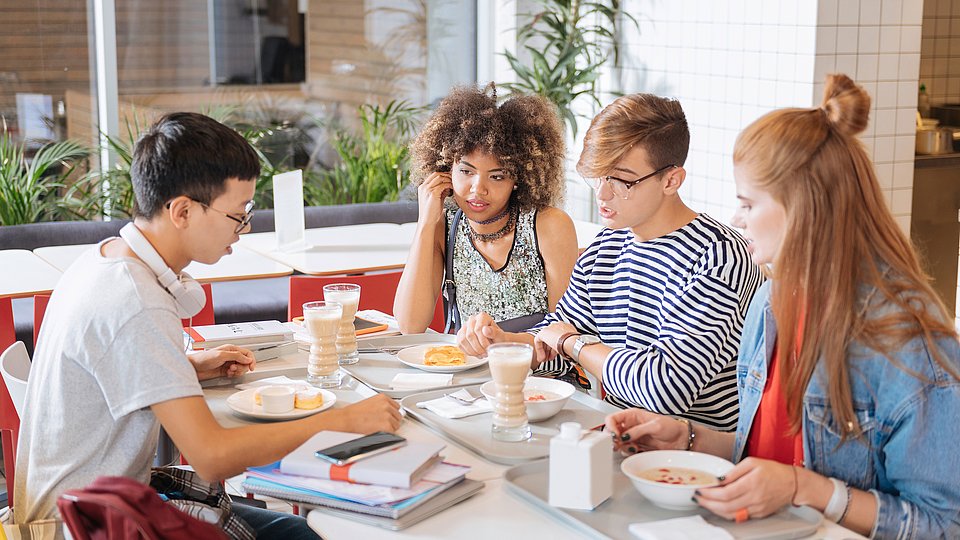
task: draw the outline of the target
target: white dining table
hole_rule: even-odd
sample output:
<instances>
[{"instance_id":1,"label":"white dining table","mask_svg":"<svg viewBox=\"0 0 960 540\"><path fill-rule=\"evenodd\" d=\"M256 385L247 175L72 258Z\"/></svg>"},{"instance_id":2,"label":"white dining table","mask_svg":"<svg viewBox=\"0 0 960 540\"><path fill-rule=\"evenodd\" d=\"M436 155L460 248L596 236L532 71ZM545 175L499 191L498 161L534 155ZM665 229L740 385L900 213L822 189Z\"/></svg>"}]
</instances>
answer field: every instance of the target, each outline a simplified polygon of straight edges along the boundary
<instances>
[{"instance_id":1,"label":"white dining table","mask_svg":"<svg viewBox=\"0 0 960 540\"><path fill-rule=\"evenodd\" d=\"M416 230L416 222L399 224L378 223L306 229L304 243L300 247L282 251L277 248L277 238L275 232L251 233L242 235L239 244L308 275L334 275L398 269L404 267ZM574 220L578 246L581 250L588 246L602 229L601 225L589 222Z\"/></svg>"},{"instance_id":2,"label":"white dining table","mask_svg":"<svg viewBox=\"0 0 960 540\"><path fill-rule=\"evenodd\" d=\"M509 467L490 462L408 418L403 421L398 433L409 440L425 442L441 442L447 446L443 452L447 461L468 465L472 468L467 478L485 482L484 488L471 498L400 531L391 531L315 510L308 513L308 523L319 535L328 540L363 538L368 539L400 539L455 538L459 540L486 540L498 538L546 538L560 540L585 538L581 533L507 491L503 477ZM232 382L225 385L204 388L205 399L218 422L225 427L238 427L257 422L235 415L226 403L227 398L237 390ZM297 353L258 365L256 372L247 375L247 380L280 375L300 380L306 378L306 353ZM336 407L342 407L374 395L375 391L347 376L343 387L333 391L337 396ZM841 540L861 537L850 531L826 520L811 538Z\"/></svg>"},{"instance_id":3,"label":"white dining table","mask_svg":"<svg viewBox=\"0 0 960 540\"><path fill-rule=\"evenodd\" d=\"M30 251L19 249L0 250L0 297L8 297L12 298L32 296L36 294L47 294L53 290L61 275L61 271Z\"/></svg>"},{"instance_id":4,"label":"white dining table","mask_svg":"<svg viewBox=\"0 0 960 540\"><path fill-rule=\"evenodd\" d=\"M224 256L217 262L211 265L193 262L183 270L200 282L213 282L278 277L293 274L293 268L238 245L234 245L232 253ZM81 254L97 245L95 244L82 244L78 245L50 246L33 249L34 254L61 271L65 271Z\"/></svg>"}]
</instances>

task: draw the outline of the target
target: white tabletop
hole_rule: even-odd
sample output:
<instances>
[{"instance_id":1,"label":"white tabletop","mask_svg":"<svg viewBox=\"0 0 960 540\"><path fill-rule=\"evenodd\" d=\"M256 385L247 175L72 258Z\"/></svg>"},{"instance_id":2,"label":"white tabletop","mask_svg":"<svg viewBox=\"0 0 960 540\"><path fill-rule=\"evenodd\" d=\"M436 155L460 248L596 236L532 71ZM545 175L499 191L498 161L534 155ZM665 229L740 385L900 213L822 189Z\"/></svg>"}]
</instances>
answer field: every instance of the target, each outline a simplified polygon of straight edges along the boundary
<instances>
[{"instance_id":1,"label":"white tabletop","mask_svg":"<svg viewBox=\"0 0 960 540\"><path fill-rule=\"evenodd\" d=\"M47 294L53 290L61 275L62 272L28 250L14 250L0 250L0 297L24 297L36 294Z\"/></svg>"},{"instance_id":2,"label":"white tabletop","mask_svg":"<svg viewBox=\"0 0 960 540\"><path fill-rule=\"evenodd\" d=\"M308 517L310 526L324 538L332 540L359 538L421 539L430 538L454 538L461 540L508 538L523 538L578 539L584 537L546 513L509 493L502 478L508 467L486 461L470 451L444 438L415 421L406 419L398 432L407 439L426 442L441 442L447 445L443 453L448 461L472 466L468 478L486 482L484 488L471 498L406 529L394 532L317 511L311 511ZM204 390L205 397L218 422L225 427L236 427L252 423L233 414L226 404L226 397L237 391L231 383L225 386L211 387ZM282 374L294 379L305 379L306 353L300 353L258 364L256 378ZM335 407L341 407L373 395L375 391L347 377L344 388L334 390L338 398ZM854 538L858 535L833 523L825 522L812 538L841 539Z\"/></svg>"},{"instance_id":3,"label":"white tabletop","mask_svg":"<svg viewBox=\"0 0 960 540\"><path fill-rule=\"evenodd\" d=\"M311 229L305 231L305 247L290 251L277 251L275 232L253 233L241 235L240 245L293 268L302 273L312 275L331 275L403 268L415 233L416 224L376 223Z\"/></svg>"},{"instance_id":4,"label":"white tabletop","mask_svg":"<svg viewBox=\"0 0 960 540\"><path fill-rule=\"evenodd\" d=\"M285 276L294 273L292 268L238 245L233 245L233 254L225 255L217 263L210 265L194 262L187 266L184 270L194 278L202 282L213 282ZM33 253L60 271L64 271L83 253L97 244L83 244L81 245L52 246L35 249Z\"/></svg>"},{"instance_id":5,"label":"white tabletop","mask_svg":"<svg viewBox=\"0 0 960 540\"><path fill-rule=\"evenodd\" d=\"M284 252L277 250L275 232L253 233L241 236L240 244L306 274L315 275L332 275L380 270L398 269L404 266L415 234L416 223L401 224L379 223L309 229L305 230L305 243L308 247ZM583 221L574 221L580 249L588 246L603 226Z\"/></svg>"}]
</instances>

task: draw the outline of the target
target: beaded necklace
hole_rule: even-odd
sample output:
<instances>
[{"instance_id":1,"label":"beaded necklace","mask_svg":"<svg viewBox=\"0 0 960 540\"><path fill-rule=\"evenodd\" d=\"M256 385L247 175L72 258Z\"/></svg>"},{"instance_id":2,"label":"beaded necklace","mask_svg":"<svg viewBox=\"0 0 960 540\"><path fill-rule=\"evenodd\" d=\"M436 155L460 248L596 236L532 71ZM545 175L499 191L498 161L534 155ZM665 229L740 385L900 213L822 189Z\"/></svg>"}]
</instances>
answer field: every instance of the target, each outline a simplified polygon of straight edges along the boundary
<instances>
[{"instance_id":1,"label":"beaded necklace","mask_svg":"<svg viewBox=\"0 0 960 540\"><path fill-rule=\"evenodd\" d=\"M473 223L481 225L485 225L497 222L507 215L512 209L512 205L507 205L501 213L493 217L486 220L478 221L472 221Z\"/></svg>"},{"instance_id":2,"label":"beaded necklace","mask_svg":"<svg viewBox=\"0 0 960 540\"><path fill-rule=\"evenodd\" d=\"M468 224L468 233L471 239L486 242L497 240L510 233L515 227L518 215L518 212L511 208L508 208L509 218L502 228L496 231L489 233L481 233L477 232ZM491 223L502 218L503 214L496 218L480 222L474 222L467 220L472 223L484 224Z\"/></svg>"}]
</instances>

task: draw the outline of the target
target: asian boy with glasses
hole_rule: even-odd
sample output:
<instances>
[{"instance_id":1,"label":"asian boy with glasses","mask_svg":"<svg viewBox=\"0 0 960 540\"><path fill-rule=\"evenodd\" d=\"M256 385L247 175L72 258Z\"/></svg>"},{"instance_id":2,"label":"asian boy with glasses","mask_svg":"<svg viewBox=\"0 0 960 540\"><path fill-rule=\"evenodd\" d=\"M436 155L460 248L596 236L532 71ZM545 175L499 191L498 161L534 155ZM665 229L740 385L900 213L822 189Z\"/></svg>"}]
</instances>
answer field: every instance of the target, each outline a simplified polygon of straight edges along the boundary
<instances>
[{"instance_id":1,"label":"asian boy with glasses","mask_svg":"<svg viewBox=\"0 0 960 540\"><path fill-rule=\"evenodd\" d=\"M762 279L760 269L750 261L749 246L737 232L707 215L691 210L677 194L686 177L685 165L690 139L686 118L678 101L647 94L624 95L606 107L591 123L577 168L594 192L604 229L578 259L570 283L555 312L528 333L506 333L483 313L469 319L457 339L468 354L482 354L491 342L516 341L533 344L538 352L532 366L541 374L577 380L577 366L601 380L609 402L621 407L638 407L691 420L721 430L734 430L737 420L737 393L735 363L746 310Z\"/></svg>"},{"instance_id":2,"label":"asian boy with glasses","mask_svg":"<svg viewBox=\"0 0 960 540\"><path fill-rule=\"evenodd\" d=\"M199 285L181 271L193 260L211 265L228 253L250 221L255 185L261 167L254 151L238 133L208 117L192 113L173 113L159 119L136 143L131 170L136 205L134 221L121 229L121 238L106 239L79 258L62 276L50 300L30 374L18 451L14 514L19 525L57 516L56 500L64 490L86 487L99 476L124 476L148 482L161 424L201 478L212 483L242 473L246 468L275 462L321 430L365 432L397 430L400 420L398 405L384 395L299 420L226 429L217 422L204 400L200 379L241 374L255 365L249 351L185 356L180 320L202 309L204 297ZM236 504L232 510L262 538L317 538L303 518Z\"/></svg>"}]
</instances>

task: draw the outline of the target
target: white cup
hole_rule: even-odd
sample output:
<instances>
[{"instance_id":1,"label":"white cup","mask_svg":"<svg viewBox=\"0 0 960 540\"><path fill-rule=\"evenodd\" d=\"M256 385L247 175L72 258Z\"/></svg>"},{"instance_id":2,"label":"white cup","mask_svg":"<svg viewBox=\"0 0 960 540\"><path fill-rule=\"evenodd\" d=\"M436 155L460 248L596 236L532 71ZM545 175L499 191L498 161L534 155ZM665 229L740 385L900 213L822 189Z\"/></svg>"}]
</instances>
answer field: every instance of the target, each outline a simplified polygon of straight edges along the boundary
<instances>
[{"instance_id":1,"label":"white cup","mask_svg":"<svg viewBox=\"0 0 960 540\"><path fill-rule=\"evenodd\" d=\"M285 413L294 409L295 393L294 389L287 386L268 386L260 391L261 402L264 412L274 414Z\"/></svg>"}]
</instances>

